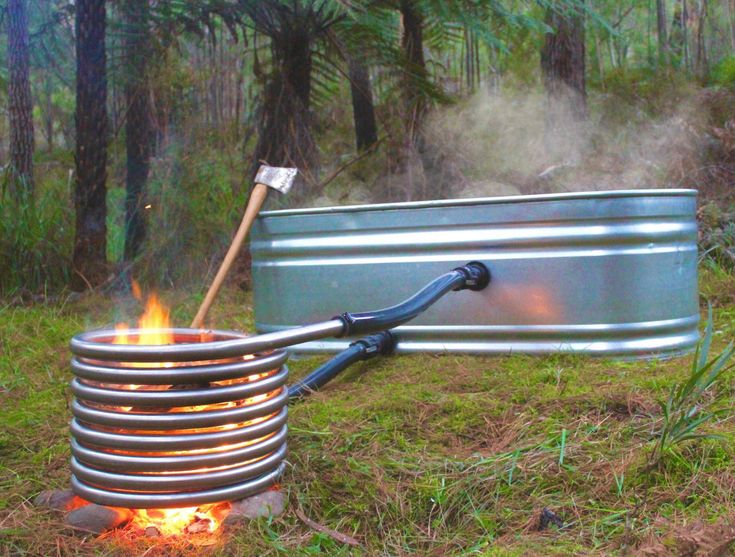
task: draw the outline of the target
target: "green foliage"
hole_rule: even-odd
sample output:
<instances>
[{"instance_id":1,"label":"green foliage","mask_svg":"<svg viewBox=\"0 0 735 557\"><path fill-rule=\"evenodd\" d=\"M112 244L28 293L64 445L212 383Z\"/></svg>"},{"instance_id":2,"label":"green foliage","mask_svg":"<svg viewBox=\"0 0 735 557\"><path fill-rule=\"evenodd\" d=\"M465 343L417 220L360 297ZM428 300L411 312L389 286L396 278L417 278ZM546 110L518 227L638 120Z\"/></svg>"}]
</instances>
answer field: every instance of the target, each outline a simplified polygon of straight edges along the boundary
<instances>
[{"instance_id":1,"label":"green foliage","mask_svg":"<svg viewBox=\"0 0 735 557\"><path fill-rule=\"evenodd\" d=\"M708 360L713 334L712 306L709 307L708 318L704 336L698 345L692 363L689 376L683 381L672 385L667 400L659 403L663 416L661 428L658 432L650 460L650 465L659 465L674 448L686 441L698 439L715 439L721 436L701 431L703 426L722 415L725 411L715 407L722 398L722 393L713 392L715 384L724 374L735 366L726 364L735 353L735 344L731 343L716 357Z\"/></svg>"},{"instance_id":2,"label":"green foliage","mask_svg":"<svg viewBox=\"0 0 735 557\"><path fill-rule=\"evenodd\" d=\"M735 55L729 55L722 58L713 68L710 77L710 81L714 84L727 87L735 86Z\"/></svg>"},{"instance_id":3,"label":"green foliage","mask_svg":"<svg viewBox=\"0 0 735 557\"><path fill-rule=\"evenodd\" d=\"M194 283L200 286L206 283L205 277L225 251L243 211L247 189L244 181L247 174L244 161L232 159L229 150L216 148L203 141L187 145L171 145L165 155L165 162L150 178L146 199L147 235L142 256L136 263L136 275L148 282L160 286L168 286ZM122 215L124 199L123 190L119 187L119 192L113 196L117 201L118 224Z\"/></svg>"},{"instance_id":4,"label":"green foliage","mask_svg":"<svg viewBox=\"0 0 735 557\"><path fill-rule=\"evenodd\" d=\"M67 284L70 276L70 262L73 242L74 220L68 181L61 168L44 175L45 179L37 184L37 195L35 201L25 199L20 201L11 198L8 181L10 177L7 172L3 174L0 190L0 292L22 293L57 290Z\"/></svg>"},{"instance_id":5,"label":"green foliage","mask_svg":"<svg viewBox=\"0 0 735 557\"><path fill-rule=\"evenodd\" d=\"M711 202L704 205L700 210L700 228L699 241L700 261L707 261L726 270L732 271L735 267L735 226L734 215L723 212L717 204Z\"/></svg>"},{"instance_id":6,"label":"green foliage","mask_svg":"<svg viewBox=\"0 0 735 557\"><path fill-rule=\"evenodd\" d=\"M124 188L118 187L108 189L107 196L107 217L106 221L107 229L107 257L108 261L117 262L122 260L124 251L125 236L124 225L125 203L125 192Z\"/></svg>"},{"instance_id":7,"label":"green foliage","mask_svg":"<svg viewBox=\"0 0 735 557\"><path fill-rule=\"evenodd\" d=\"M598 85L610 97L611 105L611 114L604 114L602 118L610 118L615 117L614 111L619 110L619 104L626 104L634 108L638 114L638 118L644 117L648 118L663 115L671 115L681 111L684 101L693 97L697 87L684 75L666 71L648 66L641 66L632 68L617 68L609 71Z\"/></svg>"}]
</instances>

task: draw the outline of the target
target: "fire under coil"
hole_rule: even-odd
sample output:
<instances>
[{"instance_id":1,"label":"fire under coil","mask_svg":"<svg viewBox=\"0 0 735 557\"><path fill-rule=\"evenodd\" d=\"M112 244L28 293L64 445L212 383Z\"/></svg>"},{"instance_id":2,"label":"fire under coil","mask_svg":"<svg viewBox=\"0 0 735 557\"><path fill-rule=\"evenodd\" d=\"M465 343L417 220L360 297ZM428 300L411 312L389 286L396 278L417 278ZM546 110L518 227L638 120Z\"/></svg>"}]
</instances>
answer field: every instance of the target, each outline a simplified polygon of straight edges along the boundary
<instances>
[{"instance_id":1,"label":"fire under coil","mask_svg":"<svg viewBox=\"0 0 735 557\"><path fill-rule=\"evenodd\" d=\"M166 508L192 506L240 499L262 491L277 482L285 467L288 402L286 352L282 350L233 354L233 340L245 338L241 333L208 330L204 339L200 330L172 329L174 344L162 346L148 345L116 345L116 332L111 330L86 333L75 337L71 343L74 378L71 384L75 399L72 406L71 443L72 488L77 495L97 504L131 508ZM133 329L126 334L133 340L140 332Z\"/></svg>"}]
</instances>

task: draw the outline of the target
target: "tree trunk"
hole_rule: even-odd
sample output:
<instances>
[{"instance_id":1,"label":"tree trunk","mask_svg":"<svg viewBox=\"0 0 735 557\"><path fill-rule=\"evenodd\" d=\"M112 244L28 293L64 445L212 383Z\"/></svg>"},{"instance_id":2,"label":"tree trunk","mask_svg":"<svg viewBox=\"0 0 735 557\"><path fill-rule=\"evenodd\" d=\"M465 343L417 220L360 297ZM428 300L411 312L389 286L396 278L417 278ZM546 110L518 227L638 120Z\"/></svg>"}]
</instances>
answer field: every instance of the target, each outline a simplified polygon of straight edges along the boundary
<instances>
[{"instance_id":1,"label":"tree trunk","mask_svg":"<svg viewBox=\"0 0 735 557\"><path fill-rule=\"evenodd\" d=\"M656 0L657 28L659 55L659 60L666 65L668 62L668 45L667 28L666 5L665 0Z\"/></svg>"},{"instance_id":2,"label":"tree trunk","mask_svg":"<svg viewBox=\"0 0 735 557\"><path fill-rule=\"evenodd\" d=\"M367 150L377 142L377 127L375 115L371 81L368 70L356 56L346 52L349 74L356 141L358 151Z\"/></svg>"},{"instance_id":3,"label":"tree trunk","mask_svg":"<svg viewBox=\"0 0 735 557\"><path fill-rule=\"evenodd\" d=\"M106 24L104 0L77 0L75 19L76 45L76 151L75 155L76 169L75 199L76 223L73 263L74 273L71 286L78 291L101 284L106 276L106 171L108 132L105 36Z\"/></svg>"},{"instance_id":4,"label":"tree trunk","mask_svg":"<svg viewBox=\"0 0 735 557\"><path fill-rule=\"evenodd\" d=\"M124 261L131 261L139 254L145 235L145 222L143 212L144 194L149 172L151 148L151 120L147 79L147 61L150 54L148 35L148 1L126 0L123 6L123 15L125 23L124 48L126 78L124 88L125 104L127 108L127 116L125 124L126 144L126 181Z\"/></svg>"},{"instance_id":5,"label":"tree trunk","mask_svg":"<svg viewBox=\"0 0 735 557\"><path fill-rule=\"evenodd\" d=\"M426 78L427 73L423 49L423 18L416 6L414 0L401 0L400 8L403 31L401 39L401 44L408 68L405 74L404 96L407 114L407 134L414 145L419 146L422 142L422 124L426 106L425 100L419 85L420 80Z\"/></svg>"},{"instance_id":6,"label":"tree trunk","mask_svg":"<svg viewBox=\"0 0 735 557\"><path fill-rule=\"evenodd\" d=\"M11 195L18 201L32 202L34 185L33 178L34 130L33 126L31 93L29 77L29 46L27 6L25 0L9 0L7 5L8 15L8 54L9 76L8 107L10 126L10 139Z\"/></svg>"},{"instance_id":7,"label":"tree trunk","mask_svg":"<svg viewBox=\"0 0 735 557\"><path fill-rule=\"evenodd\" d=\"M259 123L259 137L255 152L254 171L263 160L270 165L297 167L301 174L301 178L312 184L316 183L317 167L317 153L311 127L310 102L312 58L311 45L311 37L308 29L293 28L290 33L271 37L274 70L267 78ZM306 194L302 186L301 191ZM295 199L292 192L291 199Z\"/></svg>"},{"instance_id":8,"label":"tree trunk","mask_svg":"<svg viewBox=\"0 0 735 557\"><path fill-rule=\"evenodd\" d=\"M603 90L605 86L604 81L605 76L604 71L604 62L601 41L600 43L599 33L594 33L595 51L595 56L596 56L599 78L602 84Z\"/></svg>"},{"instance_id":9,"label":"tree trunk","mask_svg":"<svg viewBox=\"0 0 735 557\"><path fill-rule=\"evenodd\" d=\"M704 32L707 13L707 0L700 0L697 16L696 52L696 65L698 74L702 77L705 77L708 73L708 64L705 37Z\"/></svg>"},{"instance_id":10,"label":"tree trunk","mask_svg":"<svg viewBox=\"0 0 735 557\"><path fill-rule=\"evenodd\" d=\"M681 21L681 25L683 36L683 55L684 67L687 72L690 70L690 56L688 26L689 19L687 2L686 0L682 0Z\"/></svg>"},{"instance_id":11,"label":"tree trunk","mask_svg":"<svg viewBox=\"0 0 735 557\"><path fill-rule=\"evenodd\" d=\"M727 25L729 30L730 46L732 51L735 52L735 0L725 0L725 9L727 21Z\"/></svg>"},{"instance_id":12,"label":"tree trunk","mask_svg":"<svg viewBox=\"0 0 735 557\"><path fill-rule=\"evenodd\" d=\"M50 76L47 74L44 81L45 87L45 108L43 112L43 118L47 142L47 150L49 153L53 151L54 145L54 111L52 95L53 91L53 85Z\"/></svg>"},{"instance_id":13,"label":"tree trunk","mask_svg":"<svg viewBox=\"0 0 735 557\"><path fill-rule=\"evenodd\" d=\"M585 120L587 113L586 98L584 22L581 14L574 12L569 8L557 5L557 9L547 9L546 22L554 31L546 35L541 54L541 68L548 97L552 103L560 103L567 106L571 117L578 121Z\"/></svg>"}]
</instances>

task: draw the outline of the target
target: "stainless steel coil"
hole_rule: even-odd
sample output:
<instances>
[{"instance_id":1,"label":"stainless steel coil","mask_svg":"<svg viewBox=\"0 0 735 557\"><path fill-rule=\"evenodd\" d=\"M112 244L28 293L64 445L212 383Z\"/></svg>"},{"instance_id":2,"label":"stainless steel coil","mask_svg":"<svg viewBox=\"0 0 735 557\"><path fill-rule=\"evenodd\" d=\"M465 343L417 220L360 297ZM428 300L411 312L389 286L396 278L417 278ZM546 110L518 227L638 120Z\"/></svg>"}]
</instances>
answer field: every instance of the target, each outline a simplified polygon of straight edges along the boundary
<instances>
[{"instance_id":1,"label":"stainless steel coil","mask_svg":"<svg viewBox=\"0 0 735 557\"><path fill-rule=\"evenodd\" d=\"M194 506L243 498L266 489L277 481L285 466L288 404L286 354L283 350L267 350L252 354L245 334L227 331L208 331L204 340L200 330L170 329L174 342L164 347L153 345L115 345L116 331L106 330L77 335L72 342L73 394L71 430L72 488L77 495L97 504L140 509ZM134 342L140 331L130 330L126 336ZM244 348L239 352L232 350L237 344Z\"/></svg>"}]
</instances>

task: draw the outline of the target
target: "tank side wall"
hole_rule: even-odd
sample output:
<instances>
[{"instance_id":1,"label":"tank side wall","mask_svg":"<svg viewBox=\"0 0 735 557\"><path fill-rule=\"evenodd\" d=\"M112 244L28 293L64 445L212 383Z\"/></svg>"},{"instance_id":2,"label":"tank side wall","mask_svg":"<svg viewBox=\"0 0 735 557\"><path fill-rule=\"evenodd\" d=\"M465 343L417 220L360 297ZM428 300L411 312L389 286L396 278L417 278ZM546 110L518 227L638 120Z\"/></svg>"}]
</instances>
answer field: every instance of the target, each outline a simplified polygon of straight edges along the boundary
<instances>
[{"instance_id":1,"label":"tank side wall","mask_svg":"<svg viewBox=\"0 0 735 557\"><path fill-rule=\"evenodd\" d=\"M399 329L399 351L516 352L541 353L567 349L604 355L637 355L677 353L689 350L696 344L698 311L695 198L689 195L637 196L626 197L598 197L451 206L422 206L361 212L276 215L258 219L251 241L257 329L264 332L322 320L343 312L368 310L396 304L441 273L474 259L489 266L494 280L484 292L453 292L411 323ZM300 346L304 350L336 350L345 344L337 340Z\"/></svg>"}]
</instances>

